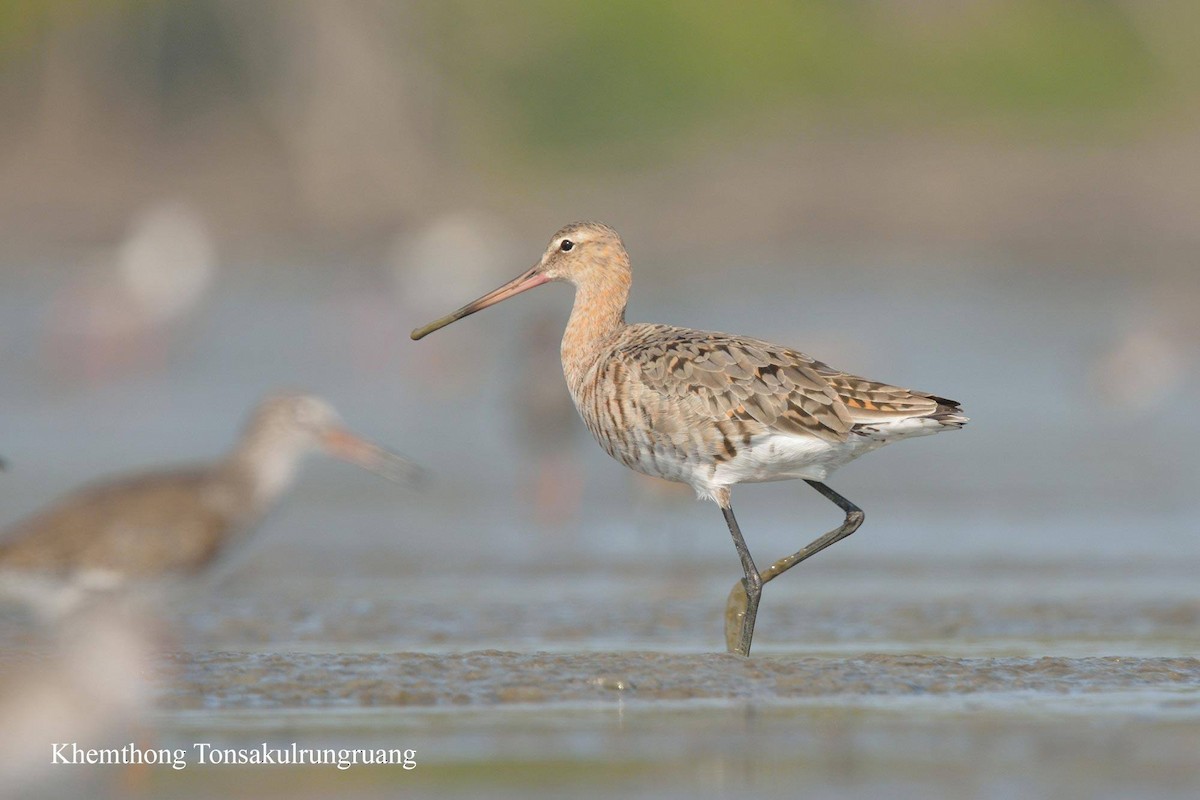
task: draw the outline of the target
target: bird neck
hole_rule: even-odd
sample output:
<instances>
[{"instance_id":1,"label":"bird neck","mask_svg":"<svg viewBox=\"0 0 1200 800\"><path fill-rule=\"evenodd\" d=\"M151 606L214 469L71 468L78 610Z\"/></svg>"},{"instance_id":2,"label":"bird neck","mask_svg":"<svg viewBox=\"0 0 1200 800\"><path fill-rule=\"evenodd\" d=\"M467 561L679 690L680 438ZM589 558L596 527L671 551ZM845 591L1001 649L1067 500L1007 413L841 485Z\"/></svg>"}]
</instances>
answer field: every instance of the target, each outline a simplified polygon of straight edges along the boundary
<instances>
[{"instance_id":1,"label":"bird neck","mask_svg":"<svg viewBox=\"0 0 1200 800\"><path fill-rule=\"evenodd\" d=\"M260 510L264 510L275 502L293 483L299 463L305 449L304 445L295 437L276 435L280 431L250 431L239 444L229 459L229 464L252 488L253 505Z\"/></svg>"},{"instance_id":2,"label":"bird neck","mask_svg":"<svg viewBox=\"0 0 1200 800\"><path fill-rule=\"evenodd\" d=\"M578 283L573 307L561 344L561 355L565 377L572 392L576 391L607 340L626 326L625 313L630 287L629 273L623 270L605 271L599 279Z\"/></svg>"}]
</instances>

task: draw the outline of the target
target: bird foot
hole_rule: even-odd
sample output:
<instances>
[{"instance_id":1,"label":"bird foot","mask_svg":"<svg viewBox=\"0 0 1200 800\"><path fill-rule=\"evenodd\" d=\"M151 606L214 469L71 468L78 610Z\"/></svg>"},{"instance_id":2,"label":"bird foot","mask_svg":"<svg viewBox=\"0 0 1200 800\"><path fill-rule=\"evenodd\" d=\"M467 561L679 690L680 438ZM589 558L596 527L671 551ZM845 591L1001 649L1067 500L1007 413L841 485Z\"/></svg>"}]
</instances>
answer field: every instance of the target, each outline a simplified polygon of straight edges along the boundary
<instances>
[{"instance_id":1,"label":"bird foot","mask_svg":"<svg viewBox=\"0 0 1200 800\"><path fill-rule=\"evenodd\" d=\"M743 581L739 580L733 586L728 596L725 617L725 637L728 652L746 657L750 654L747 642L744 646L744 630L749 601Z\"/></svg>"}]
</instances>

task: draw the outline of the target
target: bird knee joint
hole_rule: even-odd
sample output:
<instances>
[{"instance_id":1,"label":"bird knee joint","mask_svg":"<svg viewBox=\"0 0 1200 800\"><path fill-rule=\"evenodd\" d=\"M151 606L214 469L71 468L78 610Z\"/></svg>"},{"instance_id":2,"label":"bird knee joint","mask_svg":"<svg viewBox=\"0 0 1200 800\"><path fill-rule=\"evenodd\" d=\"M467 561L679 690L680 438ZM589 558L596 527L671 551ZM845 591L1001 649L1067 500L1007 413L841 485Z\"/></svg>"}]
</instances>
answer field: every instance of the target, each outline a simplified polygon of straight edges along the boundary
<instances>
[{"instance_id":1,"label":"bird knee joint","mask_svg":"<svg viewBox=\"0 0 1200 800\"><path fill-rule=\"evenodd\" d=\"M865 519L865 515L864 512L858 509L853 510L848 512L846 516L847 523L855 529L861 525Z\"/></svg>"}]
</instances>

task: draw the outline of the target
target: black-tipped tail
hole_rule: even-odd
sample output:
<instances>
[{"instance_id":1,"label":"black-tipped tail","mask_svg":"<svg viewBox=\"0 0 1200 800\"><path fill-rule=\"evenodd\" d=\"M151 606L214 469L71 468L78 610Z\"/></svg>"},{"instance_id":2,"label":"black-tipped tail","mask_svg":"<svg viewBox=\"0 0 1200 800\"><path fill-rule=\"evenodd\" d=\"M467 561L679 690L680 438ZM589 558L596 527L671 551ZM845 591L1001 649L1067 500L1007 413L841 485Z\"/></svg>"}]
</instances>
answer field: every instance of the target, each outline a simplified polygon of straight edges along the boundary
<instances>
[{"instance_id":1,"label":"black-tipped tail","mask_svg":"<svg viewBox=\"0 0 1200 800\"><path fill-rule=\"evenodd\" d=\"M934 412L927 416L948 426L963 427L970 419L962 414L961 404L956 401L932 395L928 396L938 404Z\"/></svg>"}]
</instances>

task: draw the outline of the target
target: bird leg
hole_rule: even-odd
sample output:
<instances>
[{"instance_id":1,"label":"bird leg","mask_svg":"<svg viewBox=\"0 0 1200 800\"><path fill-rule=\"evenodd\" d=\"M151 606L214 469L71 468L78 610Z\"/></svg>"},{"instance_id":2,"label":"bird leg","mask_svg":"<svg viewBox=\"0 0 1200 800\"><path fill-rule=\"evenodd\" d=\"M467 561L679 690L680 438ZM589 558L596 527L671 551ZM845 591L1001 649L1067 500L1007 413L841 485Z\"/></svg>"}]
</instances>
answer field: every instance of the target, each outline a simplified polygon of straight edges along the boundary
<instances>
[{"instance_id":1,"label":"bird leg","mask_svg":"<svg viewBox=\"0 0 1200 800\"><path fill-rule=\"evenodd\" d=\"M763 580L753 561L727 499L721 506L744 570L745 576L734 588L741 598L741 603L735 618L730 617L730 608L727 603L726 630L727 648L729 652L748 657L752 639Z\"/></svg>"},{"instance_id":2,"label":"bird leg","mask_svg":"<svg viewBox=\"0 0 1200 800\"><path fill-rule=\"evenodd\" d=\"M777 577L795 565L848 536L860 527L865 517L861 509L821 482L806 480L808 484L841 508L847 514L842 525L818 538L794 554L780 559L761 572L760 579L763 584ZM732 587L727 600L726 619L726 633L727 647L733 652L739 622L750 612L751 604L756 612L759 600L758 596L754 596L752 604L742 581ZM752 633L753 621L751 617L750 627ZM726 517L731 520L731 512Z\"/></svg>"},{"instance_id":3,"label":"bird leg","mask_svg":"<svg viewBox=\"0 0 1200 800\"><path fill-rule=\"evenodd\" d=\"M850 535L860 527L865 518L864 512L854 504L821 482L806 480L808 484L837 505L845 512L846 517L842 525L820 537L796 553L778 560L761 573L764 584L802 561Z\"/></svg>"}]
</instances>

